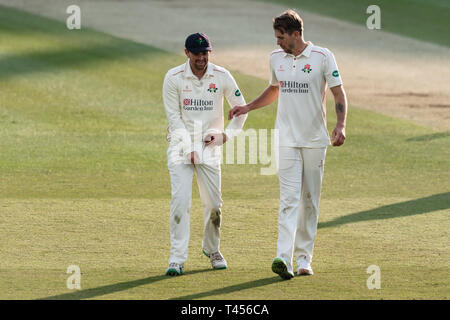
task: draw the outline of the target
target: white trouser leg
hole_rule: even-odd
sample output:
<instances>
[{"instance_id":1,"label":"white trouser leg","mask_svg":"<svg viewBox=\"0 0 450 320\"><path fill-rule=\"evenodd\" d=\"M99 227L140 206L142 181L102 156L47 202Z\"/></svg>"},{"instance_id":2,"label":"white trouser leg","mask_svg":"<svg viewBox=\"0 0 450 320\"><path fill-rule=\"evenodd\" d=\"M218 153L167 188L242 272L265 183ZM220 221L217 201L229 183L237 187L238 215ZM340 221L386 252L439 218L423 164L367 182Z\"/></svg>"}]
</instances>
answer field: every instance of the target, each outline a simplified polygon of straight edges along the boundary
<instances>
[{"instance_id":1,"label":"white trouser leg","mask_svg":"<svg viewBox=\"0 0 450 320\"><path fill-rule=\"evenodd\" d=\"M169 164L169 169L171 184L171 192L172 198L170 204L170 241L171 245L169 263L173 262L182 264L187 260L189 239L190 235L190 212L192 196L192 182L194 166L190 164L182 164Z\"/></svg>"},{"instance_id":2,"label":"white trouser leg","mask_svg":"<svg viewBox=\"0 0 450 320\"><path fill-rule=\"evenodd\" d=\"M221 193L221 172L220 163L216 164L205 164L195 165L195 169L197 174L197 181L204 211L204 235L202 243L202 248L209 254L219 251L220 239L221 209L222 204Z\"/></svg>"},{"instance_id":3,"label":"white trouser leg","mask_svg":"<svg viewBox=\"0 0 450 320\"><path fill-rule=\"evenodd\" d=\"M279 147L279 165L278 174L280 185L280 205L278 219L278 229L277 256L283 258L288 264L288 270L292 272L292 266L294 239L297 223L297 219L299 210L302 179L303 161L301 157L300 148L286 147Z\"/></svg>"},{"instance_id":4,"label":"white trouser leg","mask_svg":"<svg viewBox=\"0 0 450 320\"><path fill-rule=\"evenodd\" d=\"M295 255L298 262L303 257L309 262L311 262L313 253L314 243L317 231L320 198L322 181L324 170L324 165L326 153L326 148L301 148L301 153L303 160L303 170L302 189L300 205L300 209L298 217L296 234L295 239Z\"/></svg>"}]
</instances>

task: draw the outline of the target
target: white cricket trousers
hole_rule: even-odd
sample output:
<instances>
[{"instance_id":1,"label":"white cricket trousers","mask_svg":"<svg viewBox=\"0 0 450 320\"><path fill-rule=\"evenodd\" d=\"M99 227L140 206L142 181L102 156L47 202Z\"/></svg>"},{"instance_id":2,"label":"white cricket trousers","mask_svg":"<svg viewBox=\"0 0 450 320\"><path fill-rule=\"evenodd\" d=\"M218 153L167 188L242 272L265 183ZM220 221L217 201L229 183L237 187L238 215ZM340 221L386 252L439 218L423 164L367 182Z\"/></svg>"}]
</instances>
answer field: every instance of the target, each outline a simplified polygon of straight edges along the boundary
<instances>
[{"instance_id":1,"label":"white cricket trousers","mask_svg":"<svg viewBox=\"0 0 450 320\"><path fill-rule=\"evenodd\" d=\"M288 264L288 270L292 272L293 255L295 254L297 263L302 259L306 259L307 262L311 262L313 253L314 242L317 230L319 205L326 152L326 148L311 148L283 147L279 146L279 156L278 173L280 185L280 206L278 220L278 229L277 256L283 258Z\"/></svg>"},{"instance_id":2,"label":"white cricket trousers","mask_svg":"<svg viewBox=\"0 0 450 320\"><path fill-rule=\"evenodd\" d=\"M175 262L181 264L187 260L188 254L188 247L190 235L190 212L192 196L192 182L194 170L196 172L199 191L202 202L204 213L204 235L202 243L203 250L208 253L213 253L219 251L220 237L221 211L222 202L221 195L221 172L220 163L216 164L199 164L195 165L191 164L178 163L168 165L171 183L170 222L170 241L171 245L169 263Z\"/></svg>"}]
</instances>

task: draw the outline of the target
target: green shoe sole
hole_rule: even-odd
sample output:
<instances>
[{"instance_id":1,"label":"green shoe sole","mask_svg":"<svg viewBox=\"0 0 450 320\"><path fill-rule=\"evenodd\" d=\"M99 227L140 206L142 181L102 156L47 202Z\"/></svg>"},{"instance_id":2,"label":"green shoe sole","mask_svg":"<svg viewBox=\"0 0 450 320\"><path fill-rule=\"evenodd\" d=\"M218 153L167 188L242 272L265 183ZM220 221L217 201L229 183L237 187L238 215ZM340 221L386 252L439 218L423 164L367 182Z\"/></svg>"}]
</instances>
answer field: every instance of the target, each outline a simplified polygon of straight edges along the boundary
<instances>
[{"instance_id":1,"label":"green shoe sole","mask_svg":"<svg viewBox=\"0 0 450 320\"><path fill-rule=\"evenodd\" d=\"M183 275L184 273L184 272L182 269L179 273L176 269L168 269L166 272L166 276L176 276Z\"/></svg>"},{"instance_id":2,"label":"green shoe sole","mask_svg":"<svg viewBox=\"0 0 450 320\"><path fill-rule=\"evenodd\" d=\"M214 268L212 269L217 270L224 270L228 268L225 266L224 267Z\"/></svg>"},{"instance_id":3,"label":"green shoe sole","mask_svg":"<svg viewBox=\"0 0 450 320\"><path fill-rule=\"evenodd\" d=\"M287 267L285 263L282 259L278 258L275 258L272 263L272 271L280 276L282 279L287 280L288 280L294 277L293 276L292 274L288 272Z\"/></svg>"}]
</instances>

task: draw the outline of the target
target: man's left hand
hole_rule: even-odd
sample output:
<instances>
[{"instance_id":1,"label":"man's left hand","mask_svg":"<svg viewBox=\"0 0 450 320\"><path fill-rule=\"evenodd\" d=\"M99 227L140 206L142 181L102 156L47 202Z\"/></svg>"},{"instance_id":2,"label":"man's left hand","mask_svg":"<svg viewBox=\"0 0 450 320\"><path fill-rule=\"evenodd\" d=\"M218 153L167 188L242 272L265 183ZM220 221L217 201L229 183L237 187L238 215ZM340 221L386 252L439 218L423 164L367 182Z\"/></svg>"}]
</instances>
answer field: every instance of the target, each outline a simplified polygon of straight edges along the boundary
<instances>
[{"instance_id":1,"label":"man's left hand","mask_svg":"<svg viewBox=\"0 0 450 320\"><path fill-rule=\"evenodd\" d=\"M226 133L216 133L212 134L208 134L205 138L205 146L219 146L223 144L227 141L227 136L224 134Z\"/></svg>"}]
</instances>

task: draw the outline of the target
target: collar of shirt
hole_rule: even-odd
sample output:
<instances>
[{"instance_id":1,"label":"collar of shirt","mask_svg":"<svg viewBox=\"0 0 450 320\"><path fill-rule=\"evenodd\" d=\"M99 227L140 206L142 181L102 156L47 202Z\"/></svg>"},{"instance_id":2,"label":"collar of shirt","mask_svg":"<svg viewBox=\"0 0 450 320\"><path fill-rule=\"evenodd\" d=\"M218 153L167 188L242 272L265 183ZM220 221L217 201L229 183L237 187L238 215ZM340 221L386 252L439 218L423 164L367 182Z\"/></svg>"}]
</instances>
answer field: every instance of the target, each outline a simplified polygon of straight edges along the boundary
<instances>
[{"instance_id":1,"label":"collar of shirt","mask_svg":"<svg viewBox=\"0 0 450 320\"><path fill-rule=\"evenodd\" d=\"M306 43L308 43L307 47L297 56L292 55L294 54L285 53L285 57L290 57L299 58L303 55L308 58L310 55L312 50L313 44L313 43L309 41Z\"/></svg>"},{"instance_id":2,"label":"collar of shirt","mask_svg":"<svg viewBox=\"0 0 450 320\"><path fill-rule=\"evenodd\" d=\"M190 66L190 60L188 59L185 65L185 68L183 74L185 78L191 78L198 79L193 73ZM214 75L213 71L213 67L211 63L208 63L208 66L206 71L202 79L206 77L213 77Z\"/></svg>"}]
</instances>

